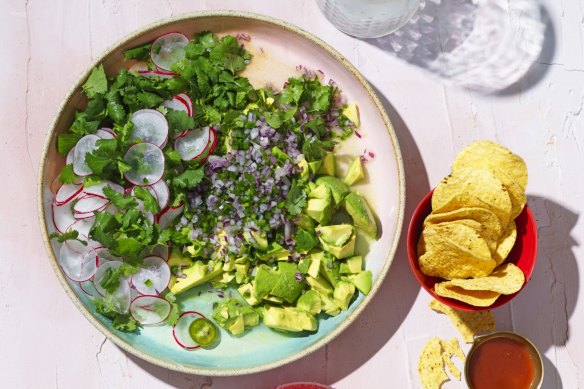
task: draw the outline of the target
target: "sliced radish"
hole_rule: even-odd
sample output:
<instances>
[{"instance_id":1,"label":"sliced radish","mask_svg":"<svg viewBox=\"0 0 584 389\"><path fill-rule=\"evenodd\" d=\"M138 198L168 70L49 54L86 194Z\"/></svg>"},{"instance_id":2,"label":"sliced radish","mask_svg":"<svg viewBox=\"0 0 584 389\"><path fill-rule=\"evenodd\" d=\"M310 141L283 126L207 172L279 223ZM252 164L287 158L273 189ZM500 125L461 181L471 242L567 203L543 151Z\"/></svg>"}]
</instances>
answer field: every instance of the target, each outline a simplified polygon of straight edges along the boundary
<instances>
[{"instance_id":1,"label":"sliced radish","mask_svg":"<svg viewBox=\"0 0 584 389\"><path fill-rule=\"evenodd\" d=\"M159 215L158 219L158 223L161 229L165 229L174 222L177 217L181 215L184 208L184 203L178 206L173 208L168 208L162 211Z\"/></svg>"},{"instance_id":2,"label":"sliced radish","mask_svg":"<svg viewBox=\"0 0 584 389\"><path fill-rule=\"evenodd\" d=\"M68 203L74 199L80 194L84 187L80 184L63 184L56 193L55 198L55 204L60 206L61 205Z\"/></svg>"},{"instance_id":3,"label":"sliced radish","mask_svg":"<svg viewBox=\"0 0 584 389\"><path fill-rule=\"evenodd\" d=\"M205 150L200 156L195 159L201 162L199 163L205 163L207 159L214 151L216 147L218 139L218 136L213 128L210 131L210 141L208 146Z\"/></svg>"},{"instance_id":4,"label":"sliced radish","mask_svg":"<svg viewBox=\"0 0 584 389\"><path fill-rule=\"evenodd\" d=\"M88 247L76 240L69 240L62 245L59 256L59 262L63 270L67 277L74 281L85 281L91 278L96 272L97 266L95 258L92 258L92 255L88 255Z\"/></svg>"},{"instance_id":5,"label":"sliced radish","mask_svg":"<svg viewBox=\"0 0 584 389\"><path fill-rule=\"evenodd\" d=\"M89 220L91 219L93 223L93 218L95 218L95 216L94 212L84 213L75 213L75 212L73 213L75 220Z\"/></svg>"},{"instance_id":6,"label":"sliced radish","mask_svg":"<svg viewBox=\"0 0 584 389\"><path fill-rule=\"evenodd\" d=\"M139 272L133 275L131 279L132 284L135 289L142 294L149 295L157 295L167 288L170 281L171 275L170 267L163 258L156 256L150 256L145 258L144 258L142 267Z\"/></svg>"},{"instance_id":7,"label":"sliced radish","mask_svg":"<svg viewBox=\"0 0 584 389\"><path fill-rule=\"evenodd\" d=\"M140 70L139 69L138 74L144 77L156 77L164 79L179 76L179 74L172 72L157 70Z\"/></svg>"},{"instance_id":8,"label":"sliced radish","mask_svg":"<svg viewBox=\"0 0 584 389\"><path fill-rule=\"evenodd\" d=\"M112 189L122 194L124 193L124 188L120 185L110 181L106 180L102 182L85 188L82 191L86 194L92 196L97 196L103 198L107 198L103 191L104 188L109 186Z\"/></svg>"},{"instance_id":9,"label":"sliced radish","mask_svg":"<svg viewBox=\"0 0 584 389\"><path fill-rule=\"evenodd\" d=\"M189 39L182 33L172 32L161 36L154 41L151 47L150 55L153 63L160 69L163 70L170 71L173 65L183 59L185 54L185 46L189 43Z\"/></svg>"},{"instance_id":10,"label":"sliced radish","mask_svg":"<svg viewBox=\"0 0 584 389\"><path fill-rule=\"evenodd\" d=\"M122 261L121 258L115 256L111 254L107 248L103 247L98 247L94 249L94 251L97 257L97 265L100 266L106 262L111 261Z\"/></svg>"},{"instance_id":11,"label":"sliced radish","mask_svg":"<svg viewBox=\"0 0 584 389\"><path fill-rule=\"evenodd\" d=\"M173 336L176 342L182 347L188 350L195 349L201 346L195 342L190 335L189 328L192 322L196 320L201 318L205 318L205 316L195 311L188 311L183 313L182 313L173 328Z\"/></svg>"},{"instance_id":12,"label":"sliced radish","mask_svg":"<svg viewBox=\"0 0 584 389\"><path fill-rule=\"evenodd\" d=\"M157 256L161 258L165 261L168 261L170 254L170 247L166 245L159 244L155 246L151 252L151 256Z\"/></svg>"},{"instance_id":13,"label":"sliced radish","mask_svg":"<svg viewBox=\"0 0 584 389\"><path fill-rule=\"evenodd\" d=\"M126 179L135 185L145 186L153 184L159 181L163 177L165 161L163 153L160 148L150 143L138 143L129 148L124 157L124 161L130 165L131 169L125 173Z\"/></svg>"},{"instance_id":14,"label":"sliced radish","mask_svg":"<svg viewBox=\"0 0 584 389\"><path fill-rule=\"evenodd\" d=\"M112 129L106 128L101 128L96 131L96 135L100 138L103 139L113 139L115 138L115 134Z\"/></svg>"},{"instance_id":15,"label":"sliced radish","mask_svg":"<svg viewBox=\"0 0 584 389\"><path fill-rule=\"evenodd\" d=\"M191 118L192 117L194 113L193 108L193 103L190 97L185 93L182 93L178 95L173 98L176 99L180 101L187 106L188 110L188 114Z\"/></svg>"},{"instance_id":16,"label":"sliced radish","mask_svg":"<svg viewBox=\"0 0 584 389\"><path fill-rule=\"evenodd\" d=\"M52 211L53 221L54 225L58 232L62 233L66 231L70 226L76 222L73 211L72 210L70 204L65 204L60 206L52 203Z\"/></svg>"},{"instance_id":17,"label":"sliced radish","mask_svg":"<svg viewBox=\"0 0 584 389\"><path fill-rule=\"evenodd\" d=\"M151 143L159 147L163 147L166 143L168 135L168 122L161 112L151 109L142 109L134 113L130 119L134 126L131 137L132 142L139 139L139 141Z\"/></svg>"},{"instance_id":18,"label":"sliced radish","mask_svg":"<svg viewBox=\"0 0 584 389\"><path fill-rule=\"evenodd\" d=\"M159 207L161 210L167 207L169 202L170 196L170 192L168 186L164 180L160 180L157 182L149 186L145 187L145 188L158 199Z\"/></svg>"},{"instance_id":19,"label":"sliced radish","mask_svg":"<svg viewBox=\"0 0 584 389\"><path fill-rule=\"evenodd\" d=\"M79 282L79 286L82 291L87 295L90 297L95 297L99 296L93 284L93 280L85 280L87 281L83 281Z\"/></svg>"},{"instance_id":20,"label":"sliced radish","mask_svg":"<svg viewBox=\"0 0 584 389\"><path fill-rule=\"evenodd\" d=\"M92 171L87 164L85 160L87 154L92 152L96 150L97 148L96 142L101 139L96 135L91 134L83 137L78 141L75 147L74 157L73 164L73 169L75 173L80 176L86 176L92 174Z\"/></svg>"},{"instance_id":21,"label":"sliced radish","mask_svg":"<svg viewBox=\"0 0 584 389\"><path fill-rule=\"evenodd\" d=\"M73 212L76 214L89 214L93 215L94 211L102 210L109 204L110 200L106 198L95 195L87 195L77 201L73 207Z\"/></svg>"},{"instance_id":22,"label":"sliced radish","mask_svg":"<svg viewBox=\"0 0 584 389\"><path fill-rule=\"evenodd\" d=\"M191 116L189 107L186 102L182 99L175 96L175 97L162 103L162 106L175 110L180 111L186 112L188 116Z\"/></svg>"},{"instance_id":23,"label":"sliced radish","mask_svg":"<svg viewBox=\"0 0 584 389\"><path fill-rule=\"evenodd\" d=\"M183 160L193 160L202 154L210 143L210 133L209 127L203 127L205 128L192 130L185 135L180 137L175 140L174 147L178 152Z\"/></svg>"},{"instance_id":24,"label":"sliced radish","mask_svg":"<svg viewBox=\"0 0 584 389\"><path fill-rule=\"evenodd\" d=\"M161 297L152 295L141 295L132 300L129 310L132 317L137 321L143 325L156 325L165 321L170 314L172 307L169 301Z\"/></svg>"},{"instance_id":25,"label":"sliced radish","mask_svg":"<svg viewBox=\"0 0 584 389\"><path fill-rule=\"evenodd\" d=\"M70 231L71 230L76 230L81 235L88 236L94 220L91 218L87 219L79 220L76 221L67 228L66 232Z\"/></svg>"},{"instance_id":26,"label":"sliced radish","mask_svg":"<svg viewBox=\"0 0 584 389\"><path fill-rule=\"evenodd\" d=\"M71 148L67 154L66 159L66 164L72 164L74 160L75 146L72 148Z\"/></svg>"}]
</instances>

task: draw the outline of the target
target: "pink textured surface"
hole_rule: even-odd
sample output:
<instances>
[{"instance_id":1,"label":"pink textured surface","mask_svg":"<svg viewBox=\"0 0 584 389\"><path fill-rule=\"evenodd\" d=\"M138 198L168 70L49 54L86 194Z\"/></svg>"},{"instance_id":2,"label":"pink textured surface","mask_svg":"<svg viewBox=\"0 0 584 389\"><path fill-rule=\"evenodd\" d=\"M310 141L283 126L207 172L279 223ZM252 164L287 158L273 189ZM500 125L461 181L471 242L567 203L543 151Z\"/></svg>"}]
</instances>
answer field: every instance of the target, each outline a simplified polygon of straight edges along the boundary
<instances>
[{"instance_id":1,"label":"pink textured surface","mask_svg":"<svg viewBox=\"0 0 584 389\"><path fill-rule=\"evenodd\" d=\"M0 121L3 125L0 147L2 177L0 239L0 386L12 388L111 388L172 387L262 389L293 381L316 381L338 388L419 388L415 365L422 346L432 336L450 338L457 335L447 318L428 309L429 295L421 291L408 266L404 236L388 276L377 296L353 325L332 343L301 361L264 373L232 378L214 378L177 374L128 356L109 342L81 316L60 286L48 262L40 236L36 212L36 176L42 146L51 121L66 92L92 59L120 38L146 24L178 13L206 9L235 8L269 15L299 25L328 42L350 60L377 89L393 121L404 155L407 185L406 221L421 198L448 173L453 156L465 145L479 138L499 141L526 159L530 173L528 200L539 227L538 261L529 285L511 303L494 311L500 330L514 330L530 338L545 356L545 388L578 388L584 378L584 344L581 278L584 232L580 215L584 201L584 181L581 177L584 155L582 104L584 100L584 43L581 31L582 10L577 2L545 2L555 37L555 57L535 63L526 79L517 85L515 93L493 96L483 96L442 84L417 68L399 59L372 43L357 40L337 32L321 15L313 1L196 1L80 0L28 1L6 0L0 6L0 23L2 58L0 65ZM530 88L530 80L543 73L543 78ZM464 387L452 381L445 388Z\"/></svg>"}]
</instances>

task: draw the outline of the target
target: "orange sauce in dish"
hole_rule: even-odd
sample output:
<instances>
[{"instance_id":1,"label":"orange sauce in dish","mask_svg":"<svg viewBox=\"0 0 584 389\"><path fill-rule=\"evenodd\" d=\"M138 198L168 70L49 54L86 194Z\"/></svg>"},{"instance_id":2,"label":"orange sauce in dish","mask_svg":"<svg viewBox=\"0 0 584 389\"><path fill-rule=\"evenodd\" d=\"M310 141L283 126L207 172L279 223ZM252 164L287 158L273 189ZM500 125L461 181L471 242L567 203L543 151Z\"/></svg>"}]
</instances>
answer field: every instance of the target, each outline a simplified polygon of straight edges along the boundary
<instances>
[{"instance_id":1,"label":"orange sauce in dish","mask_svg":"<svg viewBox=\"0 0 584 389\"><path fill-rule=\"evenodd\" d=\"M485 341L472 353L469 367L469 371L471 388L476 389L526 389L530 388L534 375L534 362L529 352L523 344L515 340L497 337Z\"/></svg>"}]
</instances>

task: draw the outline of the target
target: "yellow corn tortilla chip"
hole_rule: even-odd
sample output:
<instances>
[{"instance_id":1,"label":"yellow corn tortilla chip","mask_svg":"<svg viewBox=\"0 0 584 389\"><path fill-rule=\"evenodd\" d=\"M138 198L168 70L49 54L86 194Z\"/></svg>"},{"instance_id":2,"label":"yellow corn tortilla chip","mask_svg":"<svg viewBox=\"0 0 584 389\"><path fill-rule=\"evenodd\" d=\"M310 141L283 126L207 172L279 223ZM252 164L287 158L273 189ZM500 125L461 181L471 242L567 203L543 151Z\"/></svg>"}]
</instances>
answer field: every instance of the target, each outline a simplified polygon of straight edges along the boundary
<instances>
[{"instance_id":1,"label":"yellow corn tortilla chip","mask_svg":"<svg viewBox=\"0 0 584 389\"><path fill-rule=\"evenodd\" d=\"M447 279L476 277L485 276L491 273L496 265L495 261L491 258L490 250L484 240L470 227L463 225L456 225L444 227L440 227L433 225L428 225L423 231L421 239L423 242L418 244L419 256L418 261L423 274ZM429 249L425 252L419 249Z\"/></svg>"},{"instance_id":2,"label":"yellow corn tortilla chip","mask_svg":"<svg viewBox=\"0 0 584 389\"><path fill-rule=\"evenodd\" d=\"M497 169L509 176L516 184L517 182L523 193L527 187L528 176L527 167L523 159L506 148L494 142L482 140L474 142L462 150L457 156L453 164L453 170L468 167L482 167L486 166Z\"/></svg>"},{"instance_id":3,"label":"yellow corn tortilla chip","mask_svg":"<svg viewBox=\"0 0 584 389\"><path fill-rule=\"evenodd\" d=\"M452 376L454 376L459 382L461 379L461 373L460 371L455 365L450 358L446 353L443 353L442 356L443 361L448 370Z\"/></svg>"},{"instance_id":4,"label":"yellow corn tortilla chip","mask_svg":"<svg viewBox=\"0 0 584 389\"><path fill-rule=\"evenodd\" d=\"M486 244L492 256L496 251L498 243L499 236L495 236L488 231L481 223L471 219L459 219L461 220L447 221L435 224L433 224L439 228L449 229L456 228L452 226L461 224L471 228L476 231Z\"/></svg>"},{"instance_id":5,"label":"yellow corn tortilla chip","mask_svg":"<svg viewBox=\"0 0 584 389\"><path fill-rule=\"evenodd\" d=\"M439 296L451 298L461 301L474 306L483 307L488 307L494 303L500 295L500 293L482 290L467 290L457 286L453 285L446 281L434 285L434 290Z\"/></svg>"},{"instance_id":6,"label":"yellow corn tortilla chip","mask_svg":"<svg viewBox=\"0 0 584 389\"><path fill-rule=\"evenodd\" d=\"M493 258L496 262L498 266L499 265L504 262L511 251L516 241L517 235L516 224L512 220L499 238L497 242L497 248L493 254Z\"/></svg>"},{"instance_id":7,"label":"yellow corn tortilla chip","mask_svg":"<svg viewBox=\"0 0 584 389\"><path fill-rule=\"evenodd\" d=\"M507 295L515 293L521 289L525 281L525 277L523 271L514 264L506 264L495 269L489 276L471 279L455 279L441 284L457 286L468 291L472 290L477 291L489 291Z\"/></svg>"},{"instance_id":8,"label":"yellow corn tortilla chip","mask_svg":"<svg viewBox=\"0 0 584 389\"><path fill-rule=\"evenodd\" d=\"M510 215L512 210L512 206L508 191L499 179L494 176L490 171L482 169L458 169L441 181L434 190L432 197L432 211L438 213L447 212L466 207L476 207L488 209L497 215L502 225L507 225L510 219Z\"/></svg>"},{"instance_id":9,"label":"yellow corn tortilla chip","mask_svg":"<svg viewBox=\"0 0 584 389\"><path fill-rule=\"evenodd\" d=\"M439 389L443 383L450 380L444 370L444 364L442 356L442 349L440 339L434 336L425 346L420 355L418 366L418 371L420 380L424 389Z\"/></svg>"},{"instance_id":10,"label":"yellow corn tortilla chip","mask_svg":"<svg viewBox=\"0 0 584 389\"><path fill-rule=\"evenodd\" d=\"M473 220L479 223L482 227L481 236L487 236L491 239L497 240L502 233L503 229L497 216L491 211L485 208L469 207L464 207L453 211L442 213L432 213L425 219L424 224L436 224L460 220Z\"/></svg>"},{"instance_id":11,"label":"yellow corn tortilla chip","mask_svg":"<svg viewBox=\"0 0 584 389\"><path fill-rule=\"evenodd\" d=\"M429 305L434 311L445 314L449 317L452 322L463 338L464 342L471 343L474 341L474 335L483 331L491 331L495 330L495 319L490 310L477 312L456 310L436 300L432 300Z\"/></svg>"}]
</instances>

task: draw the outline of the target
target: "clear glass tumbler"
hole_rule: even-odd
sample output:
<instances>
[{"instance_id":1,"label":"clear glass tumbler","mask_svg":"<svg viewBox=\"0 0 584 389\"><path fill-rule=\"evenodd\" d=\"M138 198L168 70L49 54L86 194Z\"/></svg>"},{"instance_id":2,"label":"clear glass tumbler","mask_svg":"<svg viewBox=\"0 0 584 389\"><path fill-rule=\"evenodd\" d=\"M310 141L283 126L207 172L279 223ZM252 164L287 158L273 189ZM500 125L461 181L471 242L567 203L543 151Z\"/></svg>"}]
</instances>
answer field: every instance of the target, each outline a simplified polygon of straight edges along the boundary
<instances>
[{"instance_id":1,"label":"clear glass tumbler","mask_svg":"<svg viewBox=\"0 0 584 389\"><path fill-rule=\"evenodd\" d=\"M396 30L405 24L415 12L419 4L419 0L316 0L319 7L322 12L337 29L349 35L360 38L377 38L388 34Z\"/></svg>"}]
</instances>

